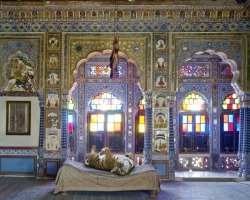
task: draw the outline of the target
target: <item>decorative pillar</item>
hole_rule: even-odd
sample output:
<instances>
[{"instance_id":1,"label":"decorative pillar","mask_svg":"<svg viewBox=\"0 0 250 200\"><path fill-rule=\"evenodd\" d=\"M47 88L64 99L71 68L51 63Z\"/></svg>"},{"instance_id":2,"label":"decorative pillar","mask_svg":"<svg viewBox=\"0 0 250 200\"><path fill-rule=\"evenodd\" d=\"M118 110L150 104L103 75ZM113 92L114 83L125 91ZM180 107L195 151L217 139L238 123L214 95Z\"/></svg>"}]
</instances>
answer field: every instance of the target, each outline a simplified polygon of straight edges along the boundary
<instances>
[{"instance_id":1,"label":"decorative pillar","mask_svg":"<svg viewBox=\"0 0 250 200\"><path fill-rule=\"evenodd\" d=\"M42 91L38 91L38 95L40 110L40 120L39 137L38 151L37 164L37 175L38 177L42 177L44 175L43 170L44 166L43 165L44 153L43 148L44 150L44 92Z\"/></svg>"},{"instance_id":2,"label":"decorative pillar","mask_svg":"<svg viewBox=\"0 0 250 200\"><path fill-rule=\"evenodd\" d=\"M69 143L68 131L67 127L68 121L67 115L68 117L68 107L67 109L68 101L68 92L67 94L66 92L62 94L62 98L61 115L61 123L62 121L61 128L61 160L62 164L66 160L68 155L69 155L69 148L70 150Z\"/></svg>"},{"instance_id":3,"label":"decorative pillar","mask_svg":"<svg viewBox=\"0 0 250 200\"><path fill-rule=\"evenodd\" d=\"M169 178L172 179L175 177L175 146L174 137L175 133L174 128L174 117L177 115L174 115L176 106L176 95L174 94L169 97L170 102L169 103L170 108L169 106Z\"/></svg>"},{"instance_id":4,"label":"decorative pillar","mask_svg":"<svg viewBox=\"0 0 250 200\"><path fill-rule=\"evenodd\" d=\"M239 176L248 180L250 179L250 94L242 94L244 95L239 95L240 103L240 115L241 119L240 120L241 124L240 125L239 144L239 154L238 152L239 158Z\"/></svg>"},{"instance_id":5,"label":"decorative pillar","mask_svg":"<svg viewBox=\"0 0 250 200\"><path fill-rule=\"evenodd\" d=\"M152 162L152 94L149 90L148 92L145 92L145 103L146 101L145 108L146 125L146 129L144 137L144 148L143 152L144 156L144 163L142 164L151 164Z\"/></svg>"}]
</instances>

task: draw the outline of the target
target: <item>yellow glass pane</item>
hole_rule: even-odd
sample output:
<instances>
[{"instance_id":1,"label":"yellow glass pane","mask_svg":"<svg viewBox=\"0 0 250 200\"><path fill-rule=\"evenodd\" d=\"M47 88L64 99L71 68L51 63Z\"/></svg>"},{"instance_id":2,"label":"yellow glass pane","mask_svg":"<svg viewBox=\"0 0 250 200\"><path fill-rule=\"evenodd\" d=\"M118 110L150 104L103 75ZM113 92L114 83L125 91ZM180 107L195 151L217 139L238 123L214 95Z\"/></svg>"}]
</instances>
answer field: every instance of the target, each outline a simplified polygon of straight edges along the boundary
<instances>
[{"instance_id":1,"label":"yellow glass pane","mask_svg":"<svg viewBox=\"0 0 250 200\"><path fill-rule=\"evenodd\" d=\"M98 114L98 122L104 122L104 114Z\"/></svg>"},{"instance_id":2,"label":"yellow glass pane","mask_svg":"<svg viewBox=\"0 0 250 200\"><path fill-rule=\"evenodd\" d=\"M115 114L114 117L114 122L121 122L121 114Z\"/></svg>"},{"instance_id":3,"label":"yellow glass pane","mask_svg":"<svg viewBox=\"0 0 250 200\"><path fill-rule=\"evenodd\" d=\"M232 109L235 109L233 110L237 109L237 105L235 104L233 104L232 107Z\"/></svg>"},{"instance_id":4,"label":"yellow glass pane","mask_svg":"<svg viewBox=\"0 0 250 200\"><path fill-rule=\"evenodd\" d=\"M144 133L145 131L145 125L143 124L139 124L139 131L140 133Z\"/></svg>"},{"instance_id":5,"label":"yellow glass pane","mask_svg":"<svg viewBox=\"0 0 250 200\"><path fill-rule=\"evenodd\" d=\"M200 124L196 124L196 132L200 132Z\"/></svg>"},{"instance_id":6,"label":"yellow glass pane","mask_svg":"<svg viewBox=\"0 0 250 200\"><path fill-rule=\"evenodd\" d=\"M144 118L145 120L145 117L140 115L139 118L139 124L144 124L145 122Z\"/></svg>"},{"instance_id":7,"label":"yellow glass pane","mask_svg":"<svg viewBox=\"0 0 250 200\"><path fill-rule=\"evenodd\" d=\"M97 110L101 110L102 109L102 105L97 105Z\"/></svg>"},{"instance_id":8,"label":"yellow glass pane","mask_svg":"<svg viewBox=\"0 0 250 200\"><path fill-rule=\"evenodd\" d=\"M114 123L107 123L107 131L110 132L114 132Z\"/></svg>"},{"instance_id":9,"label":"yellow glass pane","mask_svg":"<svg viewBox=\"0 0 250 200\"><path fill-rule=\"evenodd\" d=\"M103 93L102 96L102 98L106 98L107 94L108 93Z\"/></svg>"},{"instance_id":10,"label":"yellow glass pane","mask_svg":"<svg viewBox=\"0 0 250 200\"><path fill-rule=\"evenodd\" d=\"M187 132L187 124L182 124L182 132Z\"/></svg>"},{"instance_id":11,"label":"yellow glass pane","mask_svg":"<svg viewBox=\"0 0 250 200\"><path fill-rule=\"evenodd\" d=\"M185 103L184 101L185 104L189 104L189 99L185 99Z\"/></svg>"},{"instance_id":12,"label":"yellow glass pane","mask_svg":"<svg viewBox=\"0 0 250 200\"><path fill-rule=\"evenodd\" d=\"M235 104L239 104L239 99L235 99Z\"/></svg>"},{"instance_id":13,"label":"yellow glass pane","mask_svg":"<svg viewBox=\"0 0 250 200\"><path fill-rule=\"evenodd\" d=\"M97 115L91 115L90 120L90 122L94 123L92 122L97 122Z\"/></svg>"},{"instance_id":14,"label":"yellow glass pane","mask_svg":"<svg viewBox=\"0 0 250 200\"><path fill-rule=\"evenodd\" d=\"M139 107L140 110L143 110L144 109L144 105L140 104Z\"/></svg>"},{"instance_id":15,"label":"yellow glass pane","mask_svg":"<svg viewBox=\"0 0 250 200\"><path fill-rule=\"evenodd\" d=\"M185 104L183 104L183 110L187 110L187 105Z\"/></svg>"},{"instance_id":16,"label":"yellow glass pane","mask_svg":"<svg viewBox=\"0 0 250 200\"><path fill-rule=\"evenodd\" d=\"M226 104L230 104L230 99L226 99L225 102L226 100Z\"/></svg>"},{"instance_id":17,"label":"yellow glass pane","mask_svg":"<svg viewBox=\"0 0 250 200\"><path fill-rule=\"evenodd\" d=\"M191 98L195 99L193 98L195 98L195 94L193 92Z\"/></svg>"},{"instance_id":18,"label":"yellow glass pane","mask_svg":"<svg viewBox=\"0 0 250 200\"><path fill-rule=\"evenodd\" d=\"M192 116L190 114L188 117L188 123L192 123Z\"/></svg>"},{"instance_id":19,"label":"yellow glass pane","mask_svg":"<svg viewBox=\"0 0 250 200\"><path fill-rule=\"evenodd\" d=\"M235 93L232 95L232 98L236 99L237 97Z\"/></svg>"},{"instance_id":20,"label":"yellow glass pane","mask_svg":"<svg viewBox=\"0 0 250 200\"><path fill-rule=\"evenodd\" d=\"M223 109L227 109L227 104L224 104L222 105Z\"/></svg>"},{"instance_id":21,"label":"yellow glass pane","mask_svg":"<svg viewBox=\"0 0 250 200\"><path fill-rule=\"evenodd\" d=\"M121 123L115 123L114 126L114 130L117 131L121 131Z\"/></svg>"},{"instance_id":22,"label":"yellow glass pane","mask_svg":"<svg viewBox=\"0 0 250 200\"><path fill-rule=\"evenodd\" d=\"M97 123L90 123L90 131L92 132L96 132L97 130Z\"/></svg>"},{"instance_id":23,"label":"yellow glass pane","mask_svg":"<svg viewBox=\"0 0 250 200\"><path fill-rule=\"evenodd\" d=\"M207 116L203 115L201 117L201 123L205 123L206 119L206 117Z\"/></svg>"}]
</instances>

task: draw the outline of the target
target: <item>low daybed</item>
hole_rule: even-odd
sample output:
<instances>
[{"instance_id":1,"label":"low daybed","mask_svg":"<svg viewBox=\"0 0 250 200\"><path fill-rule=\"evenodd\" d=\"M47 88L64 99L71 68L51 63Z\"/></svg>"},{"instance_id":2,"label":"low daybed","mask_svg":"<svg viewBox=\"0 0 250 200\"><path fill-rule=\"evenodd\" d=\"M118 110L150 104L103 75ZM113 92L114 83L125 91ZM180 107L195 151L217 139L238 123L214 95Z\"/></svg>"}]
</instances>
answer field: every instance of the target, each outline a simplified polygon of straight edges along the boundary
<instances>
[{"instance_id":1,"label":"low daybed","mask_svg":"<svg viewBox=\"0 0 250 200\"><path fill-rule=\"evenodd\" d=\"M135 166L129 174L124 176L120 176L107 171L99 170L92 168L87 167L82 163L70 160L67 160L59 170L56 179L56 187L54 191L54 194L60 193L65 194L70 191L123 191L142 190L149 191L151 196L156 196L160 190L160 180L158 175L153 165L149 165Z\"/></svg>"}]
</instances>

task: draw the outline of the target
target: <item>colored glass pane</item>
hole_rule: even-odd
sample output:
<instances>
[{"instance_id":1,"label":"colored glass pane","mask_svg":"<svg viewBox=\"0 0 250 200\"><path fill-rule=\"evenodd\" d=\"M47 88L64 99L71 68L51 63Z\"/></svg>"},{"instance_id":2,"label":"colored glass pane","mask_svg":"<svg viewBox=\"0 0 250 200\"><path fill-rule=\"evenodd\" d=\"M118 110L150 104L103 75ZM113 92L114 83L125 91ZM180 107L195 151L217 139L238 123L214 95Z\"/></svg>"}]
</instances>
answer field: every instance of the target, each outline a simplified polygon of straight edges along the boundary
<instances>
[{"instance_id":1,"label":"colored glass pane","mask_svg":"<svg viewBox=\"0 0 250 200\"><path fill-rule=\"evenodd\" d=\"M222 107L223 109L227 109L227 105L225 104L223 104Z\"/></svg>"},{"instance_id":2,"label":"colored glass pane","mask_svg":"<svg viewBox=\"0 0 250 200\"><path fill-rule=\"evenodd\" d=\"M236 131L240 131L240 123L237 123L236 126Z\"/></svg>"},{"instance_id":3,"label":"colored glass pane","mask_svg":"<svg viewBox=\"0 0 250 200\"><path fill-rule=\"evenodd\" d=\"M228 115L226 114L223 115L223 120L224 122L228 122Z\"/></svg>"},{"instance_id":4,"label":"colored glass pane","mask_svg":"<svg viewBox=\"0 0 250 200\"><path fill-rule=\"evenodd\" d=\"M69 114L68 117L68 123L72 123L73 121L73 115Z\"/></svg>"},{"instance_id":5,"label":"colored glass pane","mask_svg":"<svg viewBox=\"0 0 250 200\"><path fill-rule=\"evenodd\" d=\"M187 132L187 124L182 124L182 132Z\"/></svg>"},{"instance_id":6,"label":"colored glass pane","mask_svg":"<svg viewBox=\"0 0 250 200\"><path fill-rule=\"evenodd\" d=\"M121 131L121 123L114 123L114 127L115 131Z\"/></svg>"},{"instance_id":7,"label":"colored glass pane","mask_svg":"<svg viewBox=\"0 0 250 200\"><path fill-rule=\"evenodd\" d=\"M234 116L231 114L229 114L229 123L233 123L234 121Z\"/></svg>"},{"instance_id":8,"label":"colored glass pane","mask_svg":"<svg viewBox=\"0 0 250 200\"><path fill-rule=\"evenodd\" d=\"M145 123L144 118L144 116L140 115L139 118L139 122L140 124L144 124Z\"/></svg>"},{"instance_id":9,"label":"colored glass pane","mask_svg":"<svg viewBox=\"0 0 250 200\"><path fill-rule=\"evenodd\" d=\"M194 116L190 115L188 117L188 123L192 123L193 117Z\"/></svg>"},{"instance_id":10,"label":"colored glass pane","mask_svg":"<svg viewBox=\"0 0 250 200\"><path fill-rule=\"evenodd\" d=\"M196 123L200 123L200 115L196 115L195 117L195 121Z\"/></svg>"},{"instance_id":11,"label":"colored glass pane","mask_svg":"<svg viewBox=\"0 0 250 200\"><path fill-rule=\"evenodd\" d=\"M114 115L108 115L107 117L107 121L110 122L114 122Z\"/></svg>"},{"instance_id":12,"label":"colored glass pane","mask_svg":"<svg viewBox=\"0 0 250 200\"><path fill-rule=\"evenodd\" d=\"M240 123L240 119L239 115L236 115L236 122L239 123Z\"/></svg>"},{"instance_id":13,"label":"colored glass pane","mask_svg":"<svg viewBox=\"0 0 250 200\"><path fill-rule=\"evenodd\" d=\"M224 131L228 131L228 123L224 123L223 125L223 129Z\"/></svg>"},{"instance_id":14,"label":"colored glass pane","mask_svg":"<svg viewBox=\"0 0 250 200\"><path fill-rule=\"evenodd\" d=\"M104 122L104 114L98 114L98 118L97 116L98 122Z\"/></svg>"},{"instance_id":15,"label":"colored glass pane","mask_svg":"<svg viewBox=\"0 0 250 200\"><path fill-rule=\"evenodd\" d=\"M228 130L230 131L234 131L234 124L233 123L229 123Z\"/></svg>"},{"instance_id":16,"label":"colored glass pane","mask_svg":"<svg viewBox=\"0 0 250 200\"><path fill-rule=\"evenodd\" d=\"M114 132L114 123L107 123L107 131L110 132Z\"/></svg>"},{"instance_id":17,"label":"colored glass pane","mask_svg":"<svg viewBox=\"0 0 250 200\"><path fill-rule=\"evenodd\" d=\"M201 124L201 128L200 132L205 132L206 128L205 130L206 126L205 124Z\"/></svg>"},{"instance_id":18,"label":"colored glass pane","mask_svg":"<svg viewBox=\"0 0 250 200\"><path fill-rule=\"evenodd\" d=\"M139 124L139 133L144 133L145 131L145 125L143 124Z\"/></svg>"},{"instance_id":19,"label":"colored glass pane","mask_svg":"<svg viewBox=\"0 0 250 200\"><path fill-rule=\"evenodd\" d=\"M240 108L239 101L239 99L238 99L236 94L234 93L235 94L231 94L227 96L224 100L222 104L222 108L225 110L236 110ZM227 104L227 106L224 105Z\"/></svg>"},{"instance_id":20,"label":"colored glass pane","mask_svg":"<svg viewBox=\"0 0 250 200\"><path fill-rule=\"evenodd\" d=\"M196 124L195 126L195 130L196 132L200 132L200 124Z\"/></svg>"},{"instance_id":21,"label":"colored glass pane","mask_svg":"<svg viewBox=\"0 0 250 200\"><path fill-rule=\"evenodd\" d=\"M182 118L182 123L187 123L187 115L183 115Z\"/></svg>"},{"instance_id":22,"label":"colored glass pane","mask_svg":"<svg viewBox=\"0 0 250 200\"><path fill-rule=\"evenodd\" d=\"M188 124L188 132L192 132L193 131L192 124Z\"/></svg>"},{"instance_id":23,"label":"colored glass pane","mask_svg":"<svg viewBox=\"0 0 250 200\"><path fill-rule=\"evenodd\" d=\"M97 115L91 115L90 120L91 123L99 121L97 119Z\"/></svg>"},{"instance_id":24,"label":"colored glass pane","mask_svg":"<svg viewBox=\"0 0 250 200\"><path fill-rule=\"evenodd\" d=\"M97 131L97 123L90 123L90 131L93 132Z\"/></svg>"},{"instance_id":25,"label":"colored glass pane","mask_svg":"<svg viewBox=\"0 0 250 200\"><path fill-rule=\"evenodd\" d=\"M71 132L73 131L73 125L74 124L70 123L68 125L68 131Z\"/></svg>"},{"instance_id":26,"label":"colored glass pane","mask_svg":"<svg viewBox=\"0 0 250 200\"><path fill-rule=\"evenodd\" d=\"M184 110L188 110L195 111L204 110L206 108L205 103L205 102L200 95L193 93L188 95L187 95L183 101L182 108Z\"/></svg>"},{"instance_id":27,"label":"colored glass pane","mask_svg":"<svg viewBox=\"0 0 250 200\"><path fill-rule=\"evenodd\" d=\"M98 123L98 131L104 131L104 123Z\"/></svg>"},{"instance_id":28,"label":"colored glass pane","mask_svg":"<svg viewBox=\"0 0 250 200\"><path fill-rule=\"evenodd\" d=\"M206 117L207 116L203 115L201 117L201 123L205 123L206 119Z\"/></svg>"},{"instance_id":29,"label":"colored glass pane","mask_svg":"<svg viewBox=\"0 0 250 200\"><path fill-rule=\"evenodd\" d=\"M114 122L121 122L121 114L115 114L114 117Z\"/></svg>"},{"instance_id":30,"label":"colored glass pane","mask_svg":"<svg viewBox=\"0 0 250 200\"><path fill-rule=\"evenodd\" d=\"M184 108L182 109L186 111L187 109L187 105L185 104L184 103L182 107Z\"/></svg>"}]
</instances>

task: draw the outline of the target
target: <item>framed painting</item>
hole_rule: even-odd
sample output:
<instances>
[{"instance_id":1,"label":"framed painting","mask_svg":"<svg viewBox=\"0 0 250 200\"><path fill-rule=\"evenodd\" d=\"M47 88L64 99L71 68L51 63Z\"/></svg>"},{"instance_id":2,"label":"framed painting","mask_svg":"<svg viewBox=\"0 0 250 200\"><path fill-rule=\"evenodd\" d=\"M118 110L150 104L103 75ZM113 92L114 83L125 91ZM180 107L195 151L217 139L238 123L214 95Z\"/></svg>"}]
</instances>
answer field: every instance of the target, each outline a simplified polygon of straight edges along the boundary
<instances>
[{"instance_id":1,"label":"framed painting","mask_svg":"<svg viewBox=\"0 0 250 200\"><path fill-rule=\"evenodd\" d=\"M31 113L31 102L29 101L7 101L6 110L6 117L7 115L6 124L6 135L30 135L30 131Z\"/></svg>"}]
</instances>

